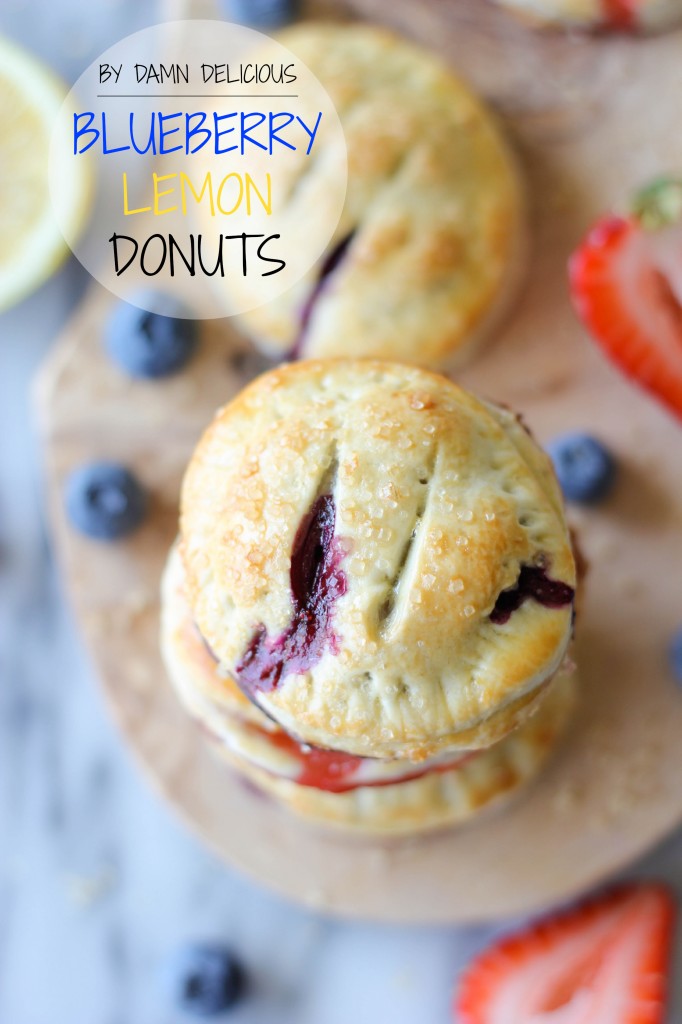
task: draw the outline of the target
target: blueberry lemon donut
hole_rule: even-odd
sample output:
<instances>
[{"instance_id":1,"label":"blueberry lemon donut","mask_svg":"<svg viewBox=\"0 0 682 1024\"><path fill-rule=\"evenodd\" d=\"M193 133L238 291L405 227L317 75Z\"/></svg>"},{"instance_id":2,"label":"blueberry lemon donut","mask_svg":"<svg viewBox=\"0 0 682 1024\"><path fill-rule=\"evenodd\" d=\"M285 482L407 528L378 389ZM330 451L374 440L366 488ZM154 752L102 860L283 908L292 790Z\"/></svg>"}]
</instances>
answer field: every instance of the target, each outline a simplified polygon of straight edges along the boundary
<instances>
[{"instance_id":1,"label":"blueberry lemon donut","mask_svg":"<svg viewBox=\"0 0 682 1024\"><path fill-rule=\"evenodd\" d=\"M497 2L534 22L570 28L611 28L653 32L663 30L682 19L682 0L497 0Z\"/></svg>"},{"instance_id":2,"label":"blueberry lemon donut","mask_svg":"<svg viewBox=\"0 0 682 1024\"><path fill-rule=\"evenodd\" d=\"M529 716L563 661L571 636L576 567L559 490L549 461L513 413L469 395L445 378L409 366L367 361L323 360L289 364L260 377L217 414L191 458L182 489L180 550L193 621L232 691L234 682L280 728L304 743L358 756L419 761L441 754L485 748L499 741Z\"/></svg>"},{"instance_id":3,"label":"blueberry lemon donut","mask_svg":"<svg viewBox=\"0 0 682 1024\"><path fill-rule=\"evenodd\" d=\"M233 768L293 811L316 822L366 833L385 834L413 833L458 823L513 794L539 772L567 723L574 703L575 681L560 670L536 712L512 734L488 750L439 754L418 764L406 760L367 758L307 746L278 727L252 704L239 696L239 689L219 671L218 664L207 649L195 625L184 588L184 571L177 547L172 548L163 582L162 648L169 675L183 703L210 739L214 747Z\"/></svg>"},{"instance_id":4,"label":"blueberry lemon donut","mask_svg":"<svg viewBox=\"0 0 682 1024\"><path fill-rule=\"evenodd\" d=\"M354 357L394 359L435 368L461 363L479 338L488 333L508 305L524 271L525 229L521 187L514 159L488 111L451 72L431 54L383 30L365 26L312 23L290 29L279 38L319 78L335 104L345 135L348 153L348 189L341 218L325 257L286 294L243 315L243 327L271 354L281 358ZM338 173L338 154L322 151L312 160L300 159L287 186L289 201L280 213L279 224L290 224L289 236L293 238L324 203L329 181ZM252 302L257 303L258 278L232 279L229 288L253 289Z\"/></svg>"}]
</instances>

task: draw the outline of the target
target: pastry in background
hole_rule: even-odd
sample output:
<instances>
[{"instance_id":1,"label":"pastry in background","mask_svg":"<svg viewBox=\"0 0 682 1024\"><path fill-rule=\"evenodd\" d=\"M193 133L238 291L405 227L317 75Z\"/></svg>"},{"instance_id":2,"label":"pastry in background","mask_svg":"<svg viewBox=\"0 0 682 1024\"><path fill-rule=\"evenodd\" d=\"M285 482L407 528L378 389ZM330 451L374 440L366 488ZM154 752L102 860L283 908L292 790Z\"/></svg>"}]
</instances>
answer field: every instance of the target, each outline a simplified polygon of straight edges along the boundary
<instances>
[{"instance_id":1,"label":"pastry in background","mask_svg":"<svg viewBox=\"0 0 682 1024\"><path fill-rule=\"evenodd\" d=\"M610 29L646 32L660 31L673 25L682 19L682 0L497 0L497 2L534 23L551 25L565 28L596 29Z\"/></svg>"},{"instance_id":2,"label":"pastry in background","mask_svg":"<svg viewBox=\"0 0 682 1024\"><path fill-rule=\"evenodd\" d=\"M247 289L256 307L241 317L243 327L268 354L284 359L346 356L391 359L437 368L462 364L501 319L518 287L525 269L526 230L522 189L515 159L491 113L438 58L386 31L364 25L302 24L283 33L280 40L313 71L332 98L344 130L348 153L348 189L343 213L326 255L294 287L268 305L257 305L258 279L235 278L225 283L244 305ZM300 159L288 187L289 203L279 214L279 223L289 224L292 238L323 208L328 183L338 172L340 155L322 148L312 160Z\"/></svg>"}]
</instances>

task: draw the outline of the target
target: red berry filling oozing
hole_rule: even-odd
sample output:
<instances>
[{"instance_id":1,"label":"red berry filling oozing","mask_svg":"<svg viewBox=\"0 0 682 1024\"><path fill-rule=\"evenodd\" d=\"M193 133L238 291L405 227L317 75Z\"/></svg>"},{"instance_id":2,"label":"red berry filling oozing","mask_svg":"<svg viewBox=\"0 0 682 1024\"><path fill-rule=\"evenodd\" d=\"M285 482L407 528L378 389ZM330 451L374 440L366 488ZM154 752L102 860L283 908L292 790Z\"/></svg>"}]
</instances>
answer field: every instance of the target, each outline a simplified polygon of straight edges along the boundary
<instances>
[{"instance_id":1,"label":"red berry filling oozing","mask_svg":"<svg viewBox=\"0 0 682 1024\"><path fill-rule=\"evenodd\" d=\"M357 773L363 759L357 756L331 750L314 747L306 747L282 730L267 735L268 741L281 750L295 757L300 762L300 771L295 780L300 785L336 792L345 792L355 787L349 778Z\"/></svg>"},{"instance_id":2,"label":"red berry filling oozing","mask_svg":"<svg viewBox=\"0 0 682 1024\"><path fill-rule=\"evenodd\" d=\"M240 749L238 753L243 759L254 762L264 771L277 778L288 779L303 787L316 789L337 794L347 793L358 789L381 788L413 781L432 774L442 774L462 767L486 751L474 750L455 754L436 763L430 762L412 766L407 765L401 770L382 777L367 771L367 767L382 763L377 759L363 757L329 749L304 744L280 728L270 731L252 723L239 719L242 728L258 735L270 745L292 757L298 762L298 768L294 776L263 764ZM197 719L197 724L212 741L231 746L225 736L209 725L205 720Z\"/></svg>"},{"instance_id":3,"label":"red berry filling oozing","mask_svg":"<svg viewBox=\"0 0 682 1024\"><path fill-rule=\"evenodd\" d=\"M239 685L251 696L256 692L273 690L285 674L306 671L319 661L326 649L336 650L337 639L332 630L332 612L335 601L346 592L346 576L339 567L345 553L334 534L336 511L333 495L322 495L317 499L308 515L300 525L295 538L291 557L290 580L294 613L290 625L278 638L269 639L264 625L258 627L240 662L235 668Z\"/></svg>"},{"instance_id":4,"label":"red berry filling oozing","mask_svg":"<svg viewBox=\"0 0 682 1024\"><path fill-rule=\"evenodd\" d=\"M297 759L301 767L294 780L298 785L340 794L360 788L377 788L412 781L433 773L441 773L460 767L477 755L476 751L456 754L438 764L426 763L422 765L406 766L404 772L381 778L362 778L361 769L374 760L337 751L304 745L282 730L271 733L254 726L248 726L264 735L269 743Z\"/></svg>"},{"instance_id":5,"label":"red berry filling oozing","mask_svg":"<svg viewBox=\"0 0 682 1024\"><path fill-rule=\"evenodd\" d=\"M490 621L499 625L506 623L514 611L518 610L525 601L533 600L545 607L557 609L573 603L575 589L564 582L550 579L544 567L525 565L521 567L517 582L513 587L501 592L490 615Z\"/></svg>"}]
</instances>

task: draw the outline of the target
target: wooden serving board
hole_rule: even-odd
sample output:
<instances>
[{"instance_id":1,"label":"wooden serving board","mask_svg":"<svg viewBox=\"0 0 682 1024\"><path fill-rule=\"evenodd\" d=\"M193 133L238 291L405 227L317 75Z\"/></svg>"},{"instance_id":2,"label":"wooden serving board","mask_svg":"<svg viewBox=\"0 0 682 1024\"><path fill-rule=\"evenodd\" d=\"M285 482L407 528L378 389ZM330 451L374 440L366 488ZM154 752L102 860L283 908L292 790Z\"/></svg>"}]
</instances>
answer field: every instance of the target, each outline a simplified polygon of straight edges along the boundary
<instances>
[{"instance_id":1,"label":"wooden serving board","mask_svg":"<svg viewBox=\"0 0 682 1024\"><path fill-rule=\"evenodd\" d=\"M161 384L129 381L108 362L100 345L101 327L113 299L95 287L55 347L38 382L38 402L44 439L54 531L77 615L120 728L151 779L203 838L233 865L296 900L335 913L387 921L470 922L529 912L577 893L625 866L682 821L682 698L668 672L665 653L668 639L682 620L682 433L678 424L607 365L585 337L568 305L565 258L598 211L623 204L632 188L663 170L682 168L682 37L679 33L644 41L570 38L530 34L480 0L421 4L392 0L385 13L441 49L503 112L528 175L534 242L528 284L510 320L483 356L460 377L466 385L520 409L540 440L573 427L595 433L615 451L622 471L614 496L597 510L573 514L590 567L578 632L582 704L574 729L540 781L508 807L459 830L407 842L370 842L314 830L246 787L209 752L168 686L158 652L158 586L162 565L176 529L178 487L187 458L212 412L263 366L225 320L206 323L199 354L184 374ZM131 540L113 545L92 543L73 532L64 520L60 489L66 472L86 459L115 458L133 467L153 494L149 519ZM380 0L358 1L368 14L385 11Z\"/></svg>"}]
</instances>

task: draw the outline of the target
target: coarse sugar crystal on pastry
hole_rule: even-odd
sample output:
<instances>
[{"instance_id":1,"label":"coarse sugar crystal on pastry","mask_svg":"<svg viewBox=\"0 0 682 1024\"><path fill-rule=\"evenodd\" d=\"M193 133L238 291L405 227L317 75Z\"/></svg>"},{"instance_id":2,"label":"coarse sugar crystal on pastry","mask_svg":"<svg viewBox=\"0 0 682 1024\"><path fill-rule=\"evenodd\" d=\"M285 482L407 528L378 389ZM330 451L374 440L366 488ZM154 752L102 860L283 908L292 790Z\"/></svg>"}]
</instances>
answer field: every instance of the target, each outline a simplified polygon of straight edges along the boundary
<instances>
[{"instance_id":1,"label":"coarse sugar crystal on pastry","mask_svg":"<svg viewBox=\"0 0 682 1024\"><path fill-rule=\"evenodd\" d=\"M220 675L217 663L208 653L192 621L192 614L183 592L183 569L175 547L169 557L162 588L162 649L167 670L181 700L217 750L232 767L290 809L321 824L334 825L364 833L387 834L413 833L461 822L509 796L538 773L567 724L574 703L575 681L563 667L546 691L536 712L511 735L487 750L440 754L418 764L403 760L377 760L311 747L286 734L253 706L250 711L235 700L229 681Z\"/></svg>"},{"instance_id":2,"label":"coarse sugar crystal on pastry","mask_svg":"<svg viewBox=\"0 0 682 1024\"><path fill-rule=\"evenodd\" d=\"M672 25L682 19L682 0L496 0L502 5L532 21L568 28L611 28L655 32Z\"/></svg>"},{"instance_id":3,"label":"coarse sugar crystal on pastry","mask_svg":"<svg viewBox=\"0 0 682 1024\"><path fill-rule=\"evenodd\" d=\"M288 732L310 744L362 756L422 760L441 752L474 749L494 744L526 718L564 658L572 630L575 566L560 493L549 461L513 413L468 394L447 379L413 367L369 361L325 360L289 364L259 377L216 416L195 451L183 482L180 541L188 599L195 622L225 674L232 677L256 704Z\"/></svg>"},{"instance_id":4,"label":"coarse sugar crystal on pastry","mask_svg":"<svg viewBox=\"0 0 682 1024\"><path fill-rule=\"evenodd\" d=\"M337 109L348 149L348 186L343 213L325 256L293 287L270 304L258 304L258 278L238 277L225 283L225 288L239 289L241 305L249 289L253 309L242 317L243 327L272 355L290 358L351 356L400 360L434 368L461 364L482 337L490 333L510 304L525 271L526 230L522 189L515 159L489 111L436 56L386 31L371 26L310 23L295 27L282 34L280 40L319 78ZM278 209L278 226L283 238L296 238L311 217L318 217L339 165L339 154L322 151L292 161L287 204Z\"/></svg>"}]
</instances>

